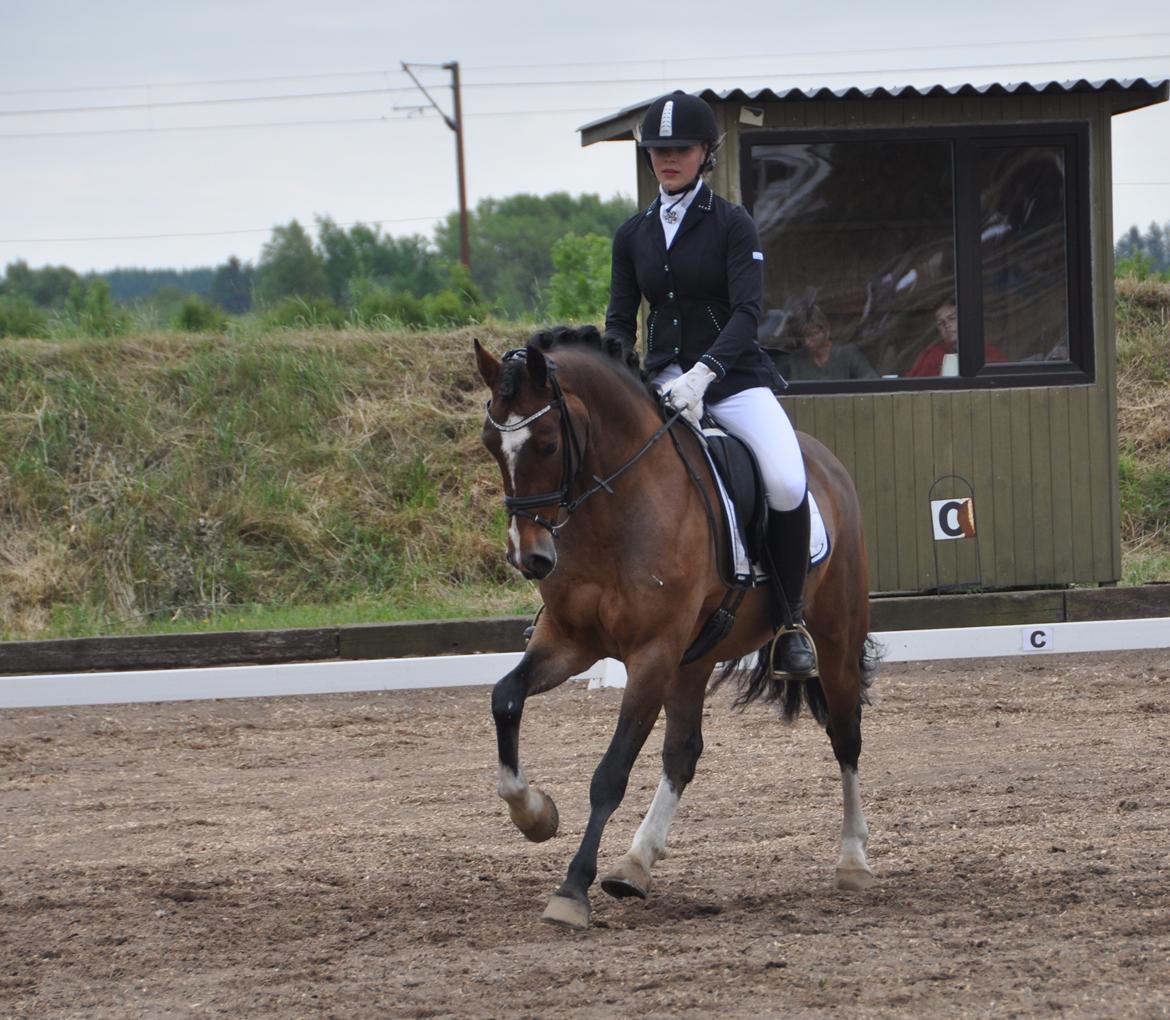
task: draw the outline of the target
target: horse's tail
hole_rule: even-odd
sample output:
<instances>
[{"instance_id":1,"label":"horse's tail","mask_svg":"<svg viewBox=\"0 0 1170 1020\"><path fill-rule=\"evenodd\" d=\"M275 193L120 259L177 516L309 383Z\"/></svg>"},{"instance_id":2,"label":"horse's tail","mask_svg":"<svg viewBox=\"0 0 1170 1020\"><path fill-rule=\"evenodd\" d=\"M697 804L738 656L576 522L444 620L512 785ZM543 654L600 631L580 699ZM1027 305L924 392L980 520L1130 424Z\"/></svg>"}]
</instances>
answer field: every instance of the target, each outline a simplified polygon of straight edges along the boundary
<instances>
[{"instance_id":1,"label":"horse's tail","mask_svg":"<svg viewBox=\"0 0 1170 1020\"><path fill-rule=\"evenodd\" d=\"M828 707L819 677L796 677L773 674L769 654L771 641L756 652L754 664L745 670L741 668L742 659L725 664L712 682L711 689L716 689L733 676L737 676L739 691L732 705L737 708L745 707L757 701L779 705L785 721L794 722L799 716L802 705L806 705L814 719L821 725L826 725L828 720ZM885 650L871 636L867 636L858 660L861 704L869 704L868 691L876 676Z\"/></svg>"}]
</instances>

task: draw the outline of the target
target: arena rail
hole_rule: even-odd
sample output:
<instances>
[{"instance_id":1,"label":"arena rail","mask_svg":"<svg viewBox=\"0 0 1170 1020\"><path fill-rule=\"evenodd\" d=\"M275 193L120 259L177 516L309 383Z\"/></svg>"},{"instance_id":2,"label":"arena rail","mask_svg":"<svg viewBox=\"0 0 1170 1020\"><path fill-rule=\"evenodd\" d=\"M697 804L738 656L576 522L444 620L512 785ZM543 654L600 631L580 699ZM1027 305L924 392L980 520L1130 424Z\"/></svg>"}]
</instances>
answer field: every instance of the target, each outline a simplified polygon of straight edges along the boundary
<instances>
[{"instance_id":1,"label":"arena rail","mask_svg":"<svg viewBox=\"0 0 1170 1020\"><path fill-rule=\"evenodd\" d=\"M220 632L0 642L0 675L158 670L200 667L422 657L522 651L528 618L501 618L393 623L275 631ZM872 629L887 632L1165 617L1170 615L1170 583L1127 587L884 597L871 598Z\"/></svg>"},{"instance_id":2,"label":"arena rail","mask_svg":"<svg viewBox=\"0 0 1170 1020\"><path fill-rule=\"evenodd\" d=\"M29 675L0 678L0 709L381 691L492 684L519 661L521 652L481 654L139 671ZM1170 647L1170 617L887 632L874 633L888 662L1086 653ZM624 687L627 676L621 663L607 658L576 678L596 686Z\"/></svg>"}]
</instances>

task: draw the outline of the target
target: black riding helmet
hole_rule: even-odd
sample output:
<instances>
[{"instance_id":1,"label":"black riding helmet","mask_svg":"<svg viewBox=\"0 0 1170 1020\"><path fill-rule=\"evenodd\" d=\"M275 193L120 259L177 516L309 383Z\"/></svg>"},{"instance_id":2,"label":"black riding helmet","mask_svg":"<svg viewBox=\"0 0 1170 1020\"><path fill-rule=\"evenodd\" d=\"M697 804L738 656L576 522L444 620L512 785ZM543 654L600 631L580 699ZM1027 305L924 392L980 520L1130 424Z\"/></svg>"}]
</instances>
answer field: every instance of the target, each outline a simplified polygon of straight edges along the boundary
<instances>
[{"instance_id":1,"label":"black riding helmet","mask_svg":"<svg viewBox=\"0 0 1170 1020\"><path fill-rule=\"evenodd\" d=\"M648 149L689 146L702 143L706 148L705 158L700 168L700 175L713 169L716 163L714 154L719 142L719 134L713 110L703 99L679 90L654 101L647 110L640 128L638 144L644 151L647 166L652 166Z\"/></svg>"},{"instance_id":2,"label":"black riding helmet","mask_svg":"<svg viewBox=\"0 0 1170 1020\"><path fill-rule=\"evenodd\" d=\"M706 144L713 147L718 139L718 130L712 109L703 99L680 90L655 100L648 109L642 121L639 143L640 148L682 147L697 144Z\"/></svg>"}]
</instances>

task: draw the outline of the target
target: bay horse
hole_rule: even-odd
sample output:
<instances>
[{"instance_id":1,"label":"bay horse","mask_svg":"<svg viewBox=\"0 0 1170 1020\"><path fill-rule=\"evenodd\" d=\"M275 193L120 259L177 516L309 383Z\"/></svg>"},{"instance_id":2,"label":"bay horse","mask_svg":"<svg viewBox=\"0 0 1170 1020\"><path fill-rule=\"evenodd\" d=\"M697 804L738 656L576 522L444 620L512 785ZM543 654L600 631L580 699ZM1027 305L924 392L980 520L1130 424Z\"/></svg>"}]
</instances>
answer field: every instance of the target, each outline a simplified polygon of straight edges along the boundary
<instances>
[{"instance_id":1,"label":"bay horse","mask_svg":"<svg viewBox=\"0 0 1170 1020\"><path fill-rule=\"evenodd\" d=\"M727 635L695 660L682 665L685 653L727 594L707 511L716 497L696 436L675 416L667 420L637 373L637 357L603 342L595 327L536 333L525 348L498 359L475 341L479 372L491 391L482 438L501 470L509 521L506 557L526 578L538 580L543 606L522 660L493 687L492 707L498 742L498 789L516 826L530 841L544 841L556 834L559 819L552 797L528 783L519 758L519 729L526 698L551 690L606 656L623 661L628 675L615 732L591 780L589 820L580 846L542 918L550 923L584 930L590 923L589 889L596 877L598 849L606 822L622 801L632 766L663 708L666 712L662 779L627 854L602 878L602 890L616 897L647 897L652 866L663 854L673 816L702 751L701 716L709 679L717 662L732 662L762 649L753 672L740 676L739 704L759 699L780 701L789 720L796 718L803 701L827 730L843 781L844 814L836 886L859 891L874 881L865 853L868 829L862 810L857 768L861 745L861 709L876 662L870 643L867 564L857 495L847 471L825 446L807 435L799 435L809 481L830 535L831 552L808 574L805 621L819 651L819 678L774 678L766 650L773 636L767 586L748 589Z\"/></svg>"}]
</instances>

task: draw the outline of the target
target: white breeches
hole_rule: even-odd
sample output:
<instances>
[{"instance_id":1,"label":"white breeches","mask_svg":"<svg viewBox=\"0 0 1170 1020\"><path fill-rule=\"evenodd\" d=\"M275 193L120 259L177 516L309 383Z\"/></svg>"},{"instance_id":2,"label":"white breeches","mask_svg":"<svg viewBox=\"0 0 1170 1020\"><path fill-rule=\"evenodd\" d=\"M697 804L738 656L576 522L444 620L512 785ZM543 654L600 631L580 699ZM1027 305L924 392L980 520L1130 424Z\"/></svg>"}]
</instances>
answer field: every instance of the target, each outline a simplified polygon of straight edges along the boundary
<instances>
[{"instance_id":1,"label":"white breeches","mask_svg":"<svg viewBox=\"0 0 1170 1020\"><path fill-rule=\"evenodd\" d=\"M756 387L735 394L718 402L705 404L706 411L722 428L746 442L756 456L762 475L769 507L778 511L789 511L797 508L805 497L807 484L802 457L796 435L787 415L772 392L764 387ZM683 373L677 363L670 363L653 377L652 383L661 387Z\"/></svg>"}]
</instances>

